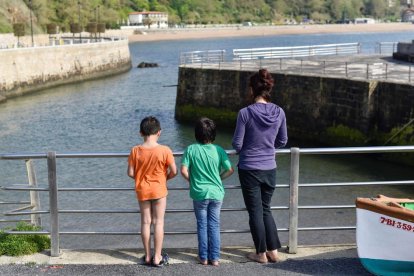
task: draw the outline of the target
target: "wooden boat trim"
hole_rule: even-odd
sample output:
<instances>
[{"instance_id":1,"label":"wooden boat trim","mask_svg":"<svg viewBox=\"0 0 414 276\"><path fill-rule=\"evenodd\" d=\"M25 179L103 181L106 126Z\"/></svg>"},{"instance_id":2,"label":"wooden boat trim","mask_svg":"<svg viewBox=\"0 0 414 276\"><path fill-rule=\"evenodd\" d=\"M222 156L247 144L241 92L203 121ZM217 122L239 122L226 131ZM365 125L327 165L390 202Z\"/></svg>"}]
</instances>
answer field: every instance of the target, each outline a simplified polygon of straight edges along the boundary
<instances>
[{"instance_id":1,"label":"wooden boat trim","mask_svg":"<svg viewBox=\"0 0 414 276\"><path fill-rule=\"evenodd\" d=\"M405 203L414 202L414 200L409 199L397 198L391 198L383 196L379 196L378 198L357 198L355 203L357 208L368 210L377 213L383 214L392 217L411 222L414 222L414 211L403 207L397 203Z\"/></svg>"}]
</instances>

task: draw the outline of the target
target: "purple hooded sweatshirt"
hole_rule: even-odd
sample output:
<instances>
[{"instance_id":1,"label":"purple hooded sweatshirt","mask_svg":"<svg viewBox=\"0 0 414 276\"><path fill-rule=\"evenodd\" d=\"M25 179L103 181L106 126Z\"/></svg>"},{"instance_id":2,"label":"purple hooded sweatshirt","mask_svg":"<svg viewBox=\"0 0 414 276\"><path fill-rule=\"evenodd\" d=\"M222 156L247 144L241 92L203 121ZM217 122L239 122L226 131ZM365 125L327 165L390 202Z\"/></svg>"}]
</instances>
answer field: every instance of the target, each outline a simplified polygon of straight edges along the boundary
<instances>
[{"instance_id":1,"label":"purple hooded sweatshirt","mask_svg":"<svg viewBox=\"0 0 414 276\"><path fill-rule=\"evenodd\" d=\"M239 155L239 159L238 168L246 170L270 170L276 168L275 149L285 146L288 140L285 114L282 108L272 103L254 103L240 110L238 114L236 127L232 142L233 147Z\"/></svg>"}]
</instances>

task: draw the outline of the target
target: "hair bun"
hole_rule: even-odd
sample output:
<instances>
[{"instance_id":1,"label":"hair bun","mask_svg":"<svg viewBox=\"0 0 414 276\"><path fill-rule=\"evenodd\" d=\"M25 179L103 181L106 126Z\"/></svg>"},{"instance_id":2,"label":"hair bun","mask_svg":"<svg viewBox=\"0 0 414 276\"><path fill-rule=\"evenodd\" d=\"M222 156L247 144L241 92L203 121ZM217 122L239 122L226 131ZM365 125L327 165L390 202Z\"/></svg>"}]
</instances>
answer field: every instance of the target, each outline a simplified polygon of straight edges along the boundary
<instances>
[{"instance_id":1,"label":"hair bun","mask_svg":"<svg viewBox=\"0 0 414 276\"><path fill-rule=\"evenodd\" d=\"M273 86L274 82L274 81L271 75L268 71L267 69L260 69L259 72L260 81L265 89L271 90Z\"/></svg>"}]
</instances>

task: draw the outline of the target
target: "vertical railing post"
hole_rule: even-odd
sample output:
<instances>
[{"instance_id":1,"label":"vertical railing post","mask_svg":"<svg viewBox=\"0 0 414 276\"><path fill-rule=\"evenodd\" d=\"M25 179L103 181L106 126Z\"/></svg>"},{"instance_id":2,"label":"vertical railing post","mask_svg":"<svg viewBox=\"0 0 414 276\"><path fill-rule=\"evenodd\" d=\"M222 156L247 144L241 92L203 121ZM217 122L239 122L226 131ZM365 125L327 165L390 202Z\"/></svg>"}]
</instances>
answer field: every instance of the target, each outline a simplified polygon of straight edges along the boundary
<instances>
[{"instance_id":1,"label":"vertical railing post","mask_svg":"<svg viewBox=\"0 0 414 276\"><path fill-rule=\"evenodd\" d=\"M385 78L387 81L388 77L388 65L386 62L385 67Z\"/></svg>"},{"instance_id":2,"label":"vertical railing post","mask_svg":"<svg viewBox=\"0 0 414 276\"><path fill-rule=\"evenodd\" d=\"M345 62L345 74L347 78L348 76L348 64L349 63Z\"/></svg>"},{"instance_id":3,"label":"vertical railing post","mask_svg":"<svg viewBox=\"0 0 414 276\"><path fill-rule=\"evenodd\" d=\"M32 160L27 160L25 161L27 170L29 186L32 188L37 188L37 183L35 169ZM32 208L30 209L33 211L39 211L40 209L40 201L39 192L37 191L31 190L30 193L30 200ZM41 226L41 219L40 214L31 214L31 223L36 226Z\"/></svg>"},{"instance_id":4,"label":"vertical railing post","mask_svg":"<svg viewBox=\"0 0 414 276\"><path fill-rule=\"evenodd\" d=\"M49 192L50 223L51 247L51 257L58 257L60 253L59 238L59 229L58 206L58 192L57 185L56 162L56 152L48 152L47 155L48 172Z\"/></svg>"},{"instance_id":5,"label":"vertical railing post","mask_svg":"<svg viewBox=\"0 0 414 276\"><path fill-rule=\"evenodd\" d=\"M299 160L300 152L299 148L291 148L291 155L290 178L290 189L289 212L289 239L288 252L293 254L297 253L298 237L298 196L299 188L298 190L299 176Z\"/></svg>"}]
</instances>

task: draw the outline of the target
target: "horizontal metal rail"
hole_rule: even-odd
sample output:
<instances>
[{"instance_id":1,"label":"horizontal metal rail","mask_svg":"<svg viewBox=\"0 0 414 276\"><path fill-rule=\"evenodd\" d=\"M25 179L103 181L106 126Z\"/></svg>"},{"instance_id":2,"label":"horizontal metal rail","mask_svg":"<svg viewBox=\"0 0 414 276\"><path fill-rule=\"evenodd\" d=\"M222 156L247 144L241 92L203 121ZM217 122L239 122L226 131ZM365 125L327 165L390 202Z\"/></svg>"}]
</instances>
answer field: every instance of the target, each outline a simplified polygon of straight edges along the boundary
<instances>
[{"instance_id":1,"label":"horizontal metal rail","mask_svg":"<svg viewBox=\"0 0 414 276\"><path fill-rule=\"evenodd\" d=\"M37 211L33 211L17 212L6 212L2 214L5 216L20 216L36 214L49 214L50 212L50 210L39 210Z\"/></svg>"},{"instance_id":2,"label":"horizontal metal rail","mask_svg":"<svg viewBox=\"0 0 414 276\"><path fill-rule=\"evenodd\" d=\"M12 202L0 202L0 205L8 205L23 204L30 204L30 202L28 201L16 201Z\"/></svg>"},{"instance_id":3,"label":"horizontal metal rail","mask_svg":"<svg viewBox=\"0 0 414 276\"><path fill-rule=\"evenodd\" d=\"M61 231L60 234L63 235L141 235L141 231ZM300 227L296 230L301 231L320 231L327 230L325 231L340 230L354 230L357 228L354 226L336 226L334 227ZM8 234L21 235L50 235L50 232L46 231L4 231ZM182 230L178 231L165 231L164 234L167 235L182 235L197 234L197 231L191 230ZM249 229L228 229L224 230L220 230L220 233L225 234L250 233ZM288 232L290 228L278 228L278 232Z\"/></svg>"},{"instance_id":4,"label":"horizontal metal rail","mask_svg":"<svg viewBox=\"0 0 414 276\"><path fill-rule=\"evenodd\" d=\"M0 223L4 223L17 222L29 222L32 220L28 219L6 219L8 220L4 219L0 219Z\"/></svg>"},{"instance_id":5,"label":"horizontal metal rail","mask_svg":"<svg viewBox=\"0 0 414 276\"><path fill-rule=\"evenodd\" d=\"M402 152L414 152L414 146L408 145L410 146L383 146L361 147L343 147L321 148L300 148L299 150L301 154L346 154L373 153L379 153ZM108 152L106 153L56 153L56 158L113 158L128 157L130 152ZM40 154L0 154L0 159L9 160L43 159L47 158L47 154L42 153ZM277 149L274 154L287 154L291 153L291 149ZM182 156L184 152L182 151L174 151L173 155L177 157ZM236 155L236 150L226 150L227 155Z\"/></svg>"},{"instance_id":6,"label":"horizontal metal rail","mask_svg":"<svg viewBox=\"0 0 414 276\"><path fill-rule=\"evenodd\" d=\"M350 186L356 186L379 185L410 185L414 184L414 180L400 180L398 181L379 181L357 182L347 182L325 183L303 183L297 185L300 187L327 187ZM94 187L89 188L59 188L58 191L68 192L81 191L133 191L136 189L129 187L110 187L106 188ZM0 190L19 191L49 191L49 189L47 188L13 187L0 187ZM167 187L171 191L175 190L177 191L186 190L190 189L187 187ZM239 185L232 186L225 186L225 189L239 189L242 187ZM287 188L291 187L287 184L280 184L275 186L277 188ZM30 203L29 201L25 203Z\"/></svg>"}]
</instances>

